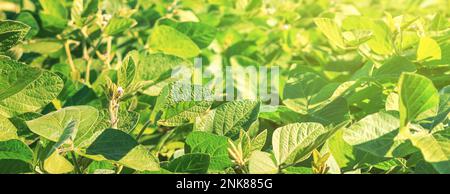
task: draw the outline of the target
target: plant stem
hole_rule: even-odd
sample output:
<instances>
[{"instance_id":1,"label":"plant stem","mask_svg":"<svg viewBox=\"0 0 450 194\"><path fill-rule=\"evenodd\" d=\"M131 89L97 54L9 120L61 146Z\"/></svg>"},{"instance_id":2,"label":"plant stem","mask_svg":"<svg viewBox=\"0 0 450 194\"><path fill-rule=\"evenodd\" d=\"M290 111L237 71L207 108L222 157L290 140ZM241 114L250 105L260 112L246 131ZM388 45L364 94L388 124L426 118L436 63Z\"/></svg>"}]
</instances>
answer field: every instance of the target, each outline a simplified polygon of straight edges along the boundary
<instances>
[{"instance_id":1,"label":"plant stem","mask_svg":"<svg viewBox=\"0 0 450 194\"><path fill-rule=\"evenodd\" d=\"M148 120L141 129L138 134L136 138L136 141L138 141L143 134L145 130L146 128L147 130L147 127L153 122L150 120Z\"/></svg>"},{"instance_id":2,"label":"plant stem","mask_svg":"<svg viewBox=\"0 0 450 194\"><path fill-rule=\"evenodd\" d=\"M82 173L78 164L75 153L74 152L74 151L69 152L71 153L72 160L74 164L75 170L76 173L78 174L82 174Z\"/></svg>"},{"instance_id":3,"label":"plant stem","mask_svg":"<svg viewBox=\"0 0 450 194\"><path fill-rule=\"evenodd\" d=\"M68 62L71 69L71 73L72 79L77 80L79 79L79 75L74 63L72 57L70 50L70 42L68 41L66 41L64 45L66 54L67 56Z\"/></svg>"},{"instance_id":4,"label":"plant stem","mask_svg":"<svg viewBox=\"0 0 450 194\"><path fill-rule=\"evenodd\" d=\"M107 55L106 62L108 69L111 69L111 63L110 65L112 58L111 54L112 46L112 36L108 36L110 37L107 37Z\"/></svg>"},{"instance_id":5,"label":"plant stem","mask_svg":"<svg viewBox=\"0 0 450 194\"><path fill-rule=\"evenodd\" d=\"M88 85L90 85L90 68L92 63L92 59L90 59L87 61L86 70L85 79L85 83Z\"/></svg>"}]
</instances>

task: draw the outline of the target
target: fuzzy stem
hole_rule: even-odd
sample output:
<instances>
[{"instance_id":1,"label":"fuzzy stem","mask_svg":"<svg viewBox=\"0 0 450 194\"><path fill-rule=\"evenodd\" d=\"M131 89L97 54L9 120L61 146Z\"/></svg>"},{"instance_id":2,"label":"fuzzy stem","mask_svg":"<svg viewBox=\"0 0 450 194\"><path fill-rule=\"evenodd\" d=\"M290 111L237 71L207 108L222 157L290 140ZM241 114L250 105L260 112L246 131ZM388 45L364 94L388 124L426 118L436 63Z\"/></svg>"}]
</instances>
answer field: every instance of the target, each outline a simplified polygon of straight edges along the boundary
<instances>
[{"instance_id":1,"label":"fuzzy stem","mask_svg":"<svg viewBox=\"0 0 450 194\"><path fill-rule=\"evenodd\" d=\"M68 41L66 41L64 45L65 49L65 50L69 64L69 65L71 69L71 73L72 79L77 80L79 79L79 75L74 63L72 57L70 50L70 42Z\"/></svg>"}]
</instances>

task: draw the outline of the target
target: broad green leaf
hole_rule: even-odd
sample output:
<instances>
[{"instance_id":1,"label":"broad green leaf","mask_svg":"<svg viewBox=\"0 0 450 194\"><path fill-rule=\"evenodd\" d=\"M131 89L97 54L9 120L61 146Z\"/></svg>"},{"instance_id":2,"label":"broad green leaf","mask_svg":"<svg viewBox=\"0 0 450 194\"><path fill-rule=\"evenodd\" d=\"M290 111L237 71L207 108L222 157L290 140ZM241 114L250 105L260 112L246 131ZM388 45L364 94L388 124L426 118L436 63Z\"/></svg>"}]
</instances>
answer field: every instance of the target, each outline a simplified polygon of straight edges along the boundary
<instances>
[{"instance_id":1,"label":"broad green leaf","mask_svg":"<svg viewBox=\"0 0 450 194\"><path fill-rule=\"evenodd\" d=\"M192 173L203 174L207 173L210 161L210 156L207 154L198 153L195 153L191 154L186 154L175 159L169 162L165 168L170 171L176 173Z\"/></svg>"},{"instance_id":2,"label":"broad green leaf","mask_svg":"<svg viewBox=\"0 0 450 194\"><path fill-rule=\"evenodd\" d=\"M441 13L437 13L433 19L430 25L431 30L436 30L436 31L440 30L444 30L444 29L448 28L448 22L445 16L445 14Z\"/></svg>"},{"instance_id":3,"label":"broad green leaf","mask_svg":"<svg viewBox=\"0 0 450 194\"><path fill-rule=\"evenodd\" d=\"M137 75L138 80L147 81L151 81L153 84L147 88L145 88L144 93L151 96L158 96L163 88L169 84L183 78L183 69L186 68L193 67L192 62L183 59L172 55L168 55L161 53L157 53L155 54L143 54L139 55L139 59ZM180 72L181 75L175 75L175 72Z\"/></svg>"},{"instance_id":4,"label":"broad green leaf","mask_svg":"<svg viewBox=\"0 0 450 194\"><path fill-rule=\"evenodd\" d=\"M43 9L39 14L40 17L42 22L43 27L47 30L58 32L62 31L67 25L68 23L68 11L64 6L61 1L57 0L39 0L40 5Z\"/></svg>"},{"instance_id":5,"label":"broad green leaf","mask_svg":"<svg viewBox=\"0 0 450 194\"><path fill-rule=\"evenodd\" d=\"M329 40L332 44L333 45L337 46L337 47L342 49L346 47L344 41L344 39L342 33L337 25L332 19L326 18L318 18L314 19L315 24L317 25L319 29Z\"/></svg>"},{"instance_id":6,"label":"broad green leaf","mask_svg":"<svg viewBox=\"0 0 450 194\"><path fill-rule=\"evenodd\" d=\"M272 137L272 144L275 158L279 167L284 164L287 164L285 165L294 164L306 159L313 150L324 143L336 130L333 128L324 128L321 124L317 123L293 123L276 129Z\"/></svg>"},{"instance_id":7,"label":"broad green leaf","mask_svg":"<svg viewBox=\"0 0 450 194\"><path fill-rule=\"evenodd\" d=\"M400 78L398 85L400 91L399 94L400 127L402 128L407 126L408 124L416 119L420 119L423 117L433 116L436 115L439 102L439 95L431 80L421 75L409 73L403 73Z\"/></svg>"},{"instance_id":8,"label":"broad green leaf","mask_svg":"<svg viewBox=\"0 0 450 194\"><path fill-rule=\"evenodd\" d=\"M58 40L48 39L36 39L23 45L22 47L25 53L37 53L45 55L51 54L56 52L60 51L63 47L64 46L62 42Z\"/></svg>"},{"instance_id":9,"label":"broad green leaf","mask_svg":"<svg viewBox=\"0 0 450 194\"><path fill-rule=\"evenodd\" d=\"M321 104L320 106L314 109L309 113L305 116L304 116L302 120L305 121L312 122L316 122L320 123L325 126L332 124L336 125L346 121L350 119L349 108L347 102L344 98L340 97L339 97L334 100L330 102Z\"/></svg>"},{"instance_id":10,"label":"broad green leaf","mask_svg":"<svg viewBox=\"0 0 450 194\"><path fill-rule=\"evenodd\" d=\"M37 111L57 97L63 87L63 82L60 77L53 73L33 67L27 65L13 60L2 60L0 62L0 114L6 117L10 117L23 113Z\"/></svg>"},{"instance_id":11,"label":"broad green leaf","mask_svg":"<svg viewBox=\"0 0 450 194\"><path fill-rule=\"evenodd\" d=\"M40 28L38 23L34 17L31 12L25 11L23 11L17 16L16 20L21 22L29 26L30 28L30 29L25 38L26 39L31 38L37 35L40 29Z\"/></svg>"},{"instance_id":12,"label":"broad green leaf","mask_svg":"<svg viewBox=\"0 0 450 194\"><path fill-rule=\"evenodd\" d=\"M399 132L399 119L387 113L381 112L367 116L351 126L349 129L344 130L343 138L347 143L356 148L372 154L379 157L403 157L415 151L407 141L397 140L395 138Z\"/></svg>"},{"instance_id":13,"label":"broad green leaf","mask_svg":"<svg viewBox=\"0 0 450 194\"><path fill-rule=\"evenodd\" d=\"M406 160L402 158L395 158L380 162L372 166L375 168L380 169L385 171L389 171L392 170L397 167L405 168L406 166Z\"/></svg>"},{"instance_id":14,"label":"broad green leaf","mask_svg":"<svg viewBox=\"0 0 450 194\"><path fill-rule=\"evenodd\" d=\"M318 105L312 102L313 97L318 94L321 89L327 84L326 80L316 74L308 72L297 74L291 75L287 82L283 91L283 103L289 108L293 110L302 114L308 114L309 110L313 108Z\"/></svg>"},{"instance_id":15,"label":"broad green leaf","mask_svg":"<svg viewBox=\"0 0 450 194\"><path fill-rule=\"evenodd\" d=\"M368 41L373 37L373 33L371 31L367 30L353 30L349 32L344 32L343 35L346 46L347 45L351 47L355 47L360 45Z\"/></svg>"},{"instance_id":16,"label":"broad green leaf","mask_svg":"<svg viewBox=\"0 0 450 194\"><path fill-rule=\"evenodd\" d=\"M342 22L342 26L343 30L351 31L352 30L367 30L372 32L372 39L368 40L367 45L376 53L382 55L387 55L392 54L393 50L393 45L391 40L393 39L388 26L383 21L379 20L373 20L369 18L362 16L347 16Z\"/></svg>"},{"instance_id":17,"label":"broad green leaf","mask_svg":"<svg viewBox=\"0 0 450 194\"><path fill-rule=\"evenodd\" d=\"M45 171L52 174L62 174L71 172L74 170L74 166L64 157L60 155L56 152L53 152L49 157L44 160L44 162L43 166Z\"/></svg>"},{"instance_id":18,"label":"broad green leaf","mask_svg":"<svg viewBox=\"0 0 450 194\"><path fill-rule=\"evenodd\" d=\"M208 47L215 38L217 32L216 28L210 26L206 24L198 22L184 22L166 21L168 22L159 23L162 24L167 25L174 28L180 32L184 34L190 38L200 49Z\"/></svg>"},{"instance_id":19,"label":"broad green leaf","mask_svg":"<svg viewBox=\"0 0 450 194\"><path fill-rule=\"evenodd\" d=\"M17 139L18 137L17 130L16 128L10 120L2 116L0 116L0 141L4 141L12 139Z\"/></svg>"},{"instance_id":20,"label":"broad green leaf","mask_svg":"<svg viewBox=\"0 0 450 194\"><path fill-rule=\"evenodd\" d=\"M136 112L123 110L121 110L123 109L119 110L119 114L118 129L123 131L126 132L131 132L136 127L138 123L140 118L140 114Z\"/></svg>"},{"instance_id":21,"label":"broad green leaf","mask_svg":"<svg viewBox=\"0 0 450 194\"><path fill-rule=\"evenodd\" d=\"M192 123L196 118L200 116L207 111L212 104L212 97L211 91L207 88L203 87L199 85L193 85L181 83L173 83L175 84L170 84L163 90L161 94L158 98L154 109L152 114L151 119L155 118L154 114L161 110L163 112L158 123L158 124L166 126L179 126L188 123Z\"/></svg>"},{"instance_id":22,"label":"broad green leaf","mask_svg":"<svg viewBox=\"0 0 450 194\"><path fill-rule=\"evenodd\" d=\"M136 26L136 21L130 18L118 17L113 17L108 23L105 28L103 32L108 36L116 36L128 30L134 26L135 24Z\"/></svg>"},{"instance_id":23,"label":"broad green leaf","mask_svg":"<svg viewBox=\"0 0 450 194\"><path fill-rule=\"evenodd\" d=\"M399 95L397 93L393 92L389 94L386 99L385 108L386 111L398 111L399 109Z\"/></svg>"},{"instance_id":24,"label":"broad green leaf","mask_svg":"<svg viewBox=\"0 0 450 194\"><path fill-rule=\"evenodd\" d=\"M194 131L205 131L212 132L219 135L223 135L231 138L235 138L239 135L239 131L242 130L247 131L253 122L256 121L259 113L260 105L260 101L255 101L244 100L240 101L234 101L225 103L221 105L214 110L209 112L202 117L197 119L194 127Z\"/></svg>"},{"instance_id":25,"label":"broad green leaf","mask_svg":"<svg viewBox=\"0 0 450 194\"><path fill-rule=\"evenodd\" d=\"M415 72L416 68L414 64L410 61L403 57L399 56L394 56L386 61L382 66L374 71L373 75L375 78L382 79L394 80L397 81L400 76L403 72Z\"/></svg>"},{"instance_id":26,"label":"broad green leaf","mask_svg":"<svg viewBox=\"0 0 450 194\"><path fill-rule=\"evenodd\" d=\"M357 146L353 146L346 142L343 137L344 133L347 129L343 129L345 130L340 130L336 132L334 136L330 138L327 142L330 154L332 155L334 159L341 169L341 171L347 171L362 167L369 165L375 164L384 160L384 157L377 157L370 153L357 148Z\"/></svg>"},{"instance_id":27,"label":"broad green leaf","mask_svg":"<svg viewBox=\"0 0 450 194\"><path fill-rule=\"evenodd\" d=\"M85 154L87 154L86 156L98 161L107 160L114 161L118 163L137 170L140 171L155 171L159 170L159 164L157 158L151 154L149 149L142 145L139 145L137 141L128 134L122 131L114 129L106 129L100 134L86 150Z\"/></svg>"},{"instance_id":28,"label":"broad green leaf","mask_svg":"<svg viewBox=\"0 0 450 194\"><path fill-rule=\"evenodd\" d=\"M92 161L92 163L87 167L86 172L88 174L114 174L116 173L115 168L117 167L113 164L107 161Z\"/></svg>"},{"instance_id":29,"label":"broad green leaf","mask_svg":"<svg viewBox=\"0 0 450 194\"><path fill-rule=\"evenodd\" d=\"M124 62L120 68L117 73L118 82L119 86L125 89L127 89L135 80L137 73L136 71L137 69L135 62L132 57L127 57L124 61Z\"/></svg>"},{"instance_id":30,"label":"broad green leaf","mask_svg":"<svg viewBox=\"0 0 450 194\"><path fill-rule=\"evenodd\" d=\"M20 160L29 163L31 163L33 159L33 153L29 147L25 144L19 140L9 140L7 141L0 141L0 160L10 159L15 160Z\"/></svg>"},{"instance_id":31,"label":"broad green leaf","mask_svg":"<svg viewBox=\"0 0 450 194\"><path fill-rule=\"evenodd\" d=\"M228 142L226 137L220 136L205 132L192 132L187 136L186 141L186 146L185 151L188 153L204 153L210 155L210 159L209 170L223 170L231 166L232 164L227 151L228 146Z\"/></svg>"},{"instance_id":32,"label":"broad green leaf","mask_svg":"<svg viewBox=\"0 0 450 194\"><path fill-rule=\"evenodd\" d=\"M278 106L273 109L275 109L274 111L266 112L261 112L259 116L259 118L272 121L273 122L279 125L283 125L291 123L298 122L301 115L298 113L290 109L285 106ZM263 104L261 108L265 107L263 106Z\"/></svg>"},{"instance_id":33,"label":"broad green leaf","mask_svg":"<svg viewBox=\"0 0 450 194\"><path fill-rule=\"evenodd\" d=\"M162 51L163 53L178 56L184 58L190 58L198 56L200 52L200 50L198 47L189 37L173 28L165 25L161 25L155 27L152 31L152 33L149 38L147 43L152 50L158 51Z\"/></svg>"},{"instance_id":34,"label":"broad green leaf","mask_svg":"<svg viewBox=\"0 0 450 194\"><path fill-rule=\"evenodd\" d=\"M74 142L75 147L83 147L88 146L98 132L106 127L103 123L103 118L95 108L88 106L74 106L72 107L67 107L57 111L48 114L33 120L27 121L26 123L30 130L35 133L51 141L56 142L60 139L64 132L65 127L72 121L76 122L77 133Z\"/></svg>"},{"instance_id":35,"label":"broad green leaf","mask_svg":"<svg viewBox=\"0 0 450 194\"><path fill-rule=\"evenodd\" d=\"M417 147L421 152L426 162L431 163L432 166L440 173L446 174L450 173L450 130L448 129L432 134L415 134L411 139L413 145Z\"/></svg>"},{"instance_id":36,"label":"broad green leaf","mask_svg":"<svg viewBox=\"0 0 450 194\"><path fill-rule=\"evenodd\" d=\"M259 134L254 138L252 139L250 145L251 143L251 151L258 151L262 149L266 143L267 137L267 130L265 130Z\"/></svg>"},{"instance_id":37,"label":"broad green leaf","mask_svg":"<svg viewBox=\"0 0 450 194\"><path fill-rule=\"evenodd\" d=\"M175 56L160 53L156 54L143 54L139 55L139 66L138 64L139 71L137 71L138 78L141 80L150 80L156 82L161 81L170 77L171 73L170 71L175 69L178 66L192 66L191 62Z\"/></svg>"},{"instance_id":38,"label":"broad green leaf","mask_svg":"<svg viewBox=\"0 0 450 194\"><path fill-rule=\"evenodd\" d=\"M422 37L420 40L419 45L417 51L417 61L432 60L440 60L441 58L441 50L439 45L436 41L429 37Z\"/></svg>"},{"instance_id":39,"label":"broad green leaf","mask_svg":"<svg viewBox=\"0 0 450 194\"><path fill-rule=\"evenodd\" d=\"M33 158L33 153L31 149L27 145L22 142L18 140L10 140L6 141L0 141L0 174L9 174L24 173L31 172L31 165Z\"/></svg>"},{"instance_id":40,"label":"broad green leaf","mask_svg":"<svg viewBox=\"0 0 450 194\"><path fill-rule=\"evenodd\" d=\"M30 29L31 28L27 25L21 22L17 21L4 20L0 20L0 53L4 52L8 50L16 45L22 41L28 33Z\"/></svg>"},{"instance_id":41,"label":"broad green leaf","mask_svg":"<svg viewBox=\"0 0 450 194\"><path fill-rule=\"evenodd\" d=\"M73 143L74 138L75 139L77 132L76 123L77 122L72 120L66 125L61 136L59 137L58 141L54 144L50 150L47 155L47 157L51 157L52 154L58 149L62 146L67 143Z\"/></svg>"},{"instance_id":42,"label":"broad green leaf","mask_svg":"<svg viewBox=\"0 0 450 194\"><path fill-rule=\"evenodd\" d=\"M71 18L74 23L79 27L82 27L85 22L86 18L87 17L92 14L93 14L98 10L99 4L98 0L74 0L72 5L71 12Z\"/></svg>"},{"instance_id":43,"label":"broad green leaf","mask_svg":"<svg viewBox=\"0 0 450 194\"><path fill-rule=\"evenodd\" d=\"M275 174L279 172L279 167L278 167L274 158L273 155L265 152L259 151L254 151L251 156L249 160L249 172L252 174Z\"/></svg>"}]
</instances>

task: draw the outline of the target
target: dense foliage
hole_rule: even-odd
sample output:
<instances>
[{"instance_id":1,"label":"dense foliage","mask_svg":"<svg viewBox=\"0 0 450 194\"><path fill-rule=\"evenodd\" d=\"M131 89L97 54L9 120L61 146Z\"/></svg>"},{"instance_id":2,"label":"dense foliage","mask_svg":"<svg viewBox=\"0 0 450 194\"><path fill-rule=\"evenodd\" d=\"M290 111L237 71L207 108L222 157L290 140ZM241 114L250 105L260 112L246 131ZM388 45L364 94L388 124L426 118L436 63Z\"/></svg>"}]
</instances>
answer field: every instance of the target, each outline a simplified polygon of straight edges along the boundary
<instances>
[{"instance_id":1,"label":"dense foliage","mask_svg":"<svg viewBox=\"0 0 450 194\"><path fill-rule=\"evenodd\" d=\"M446 0L366 0L358 1L336 0L23 0L1 0L0 5L0 173L282 173L286 174L359 173L450 173L450 16L450 3ZM222 74L227 67L242 68L278 67L278 78L259 75L267 80L279 80L270 89L277 89L276 104L267 99L216 100L218 96L227 96L226 92L207 84ZM247 97L258 95L244 87L256 83L239 74L233 74L234 90ZM211 75L194 84L183 82L183 75L194 71L197 61L203 62L203 70ZM184 91L182 98L171 91L180 89ZM176 76L173 71L183 72Z\"/></svg>"}]
</instances>

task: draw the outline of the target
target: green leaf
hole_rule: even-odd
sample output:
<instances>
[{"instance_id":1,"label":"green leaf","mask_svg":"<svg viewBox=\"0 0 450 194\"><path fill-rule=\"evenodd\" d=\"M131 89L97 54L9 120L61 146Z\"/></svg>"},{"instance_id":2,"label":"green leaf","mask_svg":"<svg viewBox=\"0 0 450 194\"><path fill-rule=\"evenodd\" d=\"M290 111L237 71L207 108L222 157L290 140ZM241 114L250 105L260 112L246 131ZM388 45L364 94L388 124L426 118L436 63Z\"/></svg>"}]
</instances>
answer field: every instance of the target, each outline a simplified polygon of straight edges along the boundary
<instances>
[{"instance_id":1,"label":"green leaf","mask_svg":"<svg viewBox=\"0 0 450 194\"><path fill-rule=\"evenodd\" d=\"M105 35L110 36L115 36L119 35L125 31L129 30L131 28L137 24L137 23L134 19L121 17L115 16L109 21L104 30Z\"/></svg>"},{"instance_id":2,"label":"green leaf","mask_svg":"<svg viewBox=\"0 0 450 194\"><path fill-rule=\"evenodd\" d=\"M99 4L98 0L74 0L72 5L71 12L71 18L78 27L82 27L85 22L86 18L87 17L92 14L93 14L98 11Z\"/></svg>"},{"instance_id":3,"label":"green leaf","mask_svg":"<svg viewBox=\"0 0 450 194\"><path fill-rule=\"evenodd\" d=\"M17 16L16 20L21 22L29 26L30 28L30 29L25 38L26 39L32 38L32 37L36 36L39 32L40 28L38 23L34 17L31 12L27 11L23 11Z\"/></svg>"},{"instance_id":4,"label":"green leaf","mask_svg":"<svg viewBox=\"0 0 450 194\"><path fill-rule=\"evenodd\" d=\"M27 112L31 112L36 111L56 98L57 96L63 88L63 82L60 77L53 73L33 67L27 66L27 65L16 61L1 59L0 62L0 114L6 117L10 117Z\"/></svg>"},{"instance_id":5,"label":"green leaf","mask_svg":"<svg viewBox=\"0 0 450 194\"><path fill-rule=\"evenodd\" d=\"M44 55L46 55L54 53L60 51L63 47L64 46L62 42L58 40L50 39L36 39L32 41L34 42L27 42L29 43L23 45L22 47L24 51L24 53L38 53Z\"/></svg>"},{"instance_id":6,"label":"green leaf","mask_svg":"<svg viewBox=\"0 0 450 194\"><path fill-rule=\"evenodd\" d=\"M105 129L86 150L86 154L98 161L107 160L114 161L125 166L135 169L139 171L155 171L159 170L159 164L157 158L150 153L150 150L142 145L139 145L138 142L125 132L119 130L113 129Z\"/></svg>"},{"instance_id":7,"label":"green leaf","mask_svg":"<svg viewBox=\"0 0 450 194\"><path fill-rule=\"evenodd\" d=\"M446 29L448 26L448 22L445 16L445 14L441 13L437 13L433 19L430 25L430 29L433 30L437 31Z\"/></svg>"},{"instance_id":8,"label":"green leaf","mask_svg":"<svg viewBox=\"0 0 450 194\"><path fill-rule=\"evenodd\" d=\"M62 146L67 143L73 143L73 141L75 138L77 133L76 122L72 120L66 125L61 136L59 137L58 141L54 144L50 150L47 155L47 157L51 157L52 154L58 149Z\"/></svg>"},{"instance_id":9,"label":"green leaf","mask_svg":"<svg viewBox=\"0 0 450 194\"><path fill-rule=\"evenodd\" d=\"M28 33L30 29L30 27L22 22L16 21L5 20L1 20L0 23L0 53L4 52L6 51L23 41L25 37Z\"/></svg>"},{"instance_id":10,"label":"green leaf","mask_svg":"<svg viewBox=\"0 0 450 194\"><path fill-rule=\"evenodd\" d=\"M260 105L260 101L241 100L243 101L234 101L222 104L218 108L199 118L195 121L194 131L205 131L212 132L219 135L223 135L232 138L238 137L240 130L247 131L250 127L252 123L256 121L259 113Z\"/></svg>"},{"instance_id":11,"label":"green leaf","mask_svg":"<svg viewBox=\"0 0 450 194\"><path fill-rule=\"evenodd\" d=\"M72 107L67 107L60 110L56 111L35 119L25 122L31 131L51 141L56 142L59 140L64 133L65 128L72 121L76 122L75 126L78 130L77 129L76 137L74 141L74 146L82 148L88 146L98 132L106 127L103 123L103 118L95 108L88 106L74 106Z\"/></svg>"},{"instance_id":12,"label":"green leaf","mask_svg":"<svg viewBox=\"0 0 450 194\"><path fill-rule=\"evenodd\" d=\"M285 174L313 174L313 172L311 168L303 167L299 166L301 167L290 166L290 167L284 169L281 171Z\"/></svg>"},{"instance_id":13,"label":"green leaf","mask_svg":"<svg viewBox=\"0 0 450 194\"><path fill-rule=\"evenodd\" d=\"M86 173L91 174L114 174L116 173L115 168L117 167L113 164L107 161L92 161L89 165L86 170Z\"/></svg>"},{"instance_id":14,"label":"green leaf","mask_svg":"<svg viewBox=\"0 0 450 194\"><path fill-rule=\"evenodd\" d=\"M162 51L163 53L178 56L184 58L190 58L198 56L200 52L200 50L198 47L189 37L173 28L165 25L161 25L155 27L152 31L152 33L148 40L148 44L151 50Z\"/></svg>"},{"instance_id":15,"label":"green leaf","mask_svg":"<svg viewBox=\"0 0 450 194\"><path fill-rule=\"evenodd\" d=\"M399 119L387 113L379 112L365 117L344 131L344 135L343 137L346 142L356 148L372 154L379 157L403 157L415 151L408 142L401 140L396 140L395 138L399 132Z\"/></svg>"},{"instance_id":16,"label":"green leaf","mask_svg":"<svg viewBox=\"0 0 450 194\"><path fill-rule=\"evenodd\" d=\"M184 72L183 69L193 66L191 62L176 56L163 54L164 53L158 53L154 54L143 54L139 55L138 59L139 59L137 75L138 80L146 81L150 81L152 84L143 91L146 94L152 96L158 96L163 88L169 84L173 82L177 81L183 77L183 73L180 75L174 75L174 72Z\"/></svg>"},{"instance_id":17,"label":"green leaf","mask_svg":"<svg viewBox=\"0 0 450 194\"><path fill-rule=\"evenodd\" d=\"M228 155L227 146L228 148L228 142L226 137L216 135L205 132L192 132L187 136L186 141L186 146L185 151L188 153L201 153L210 154L210 159L209 170L224 170L232 165L231 161Z\"/></svg>"},{"instance_id":18,"label":"green leaf","mask_svg":"<svg viewBox=\"0 0 450 194\"><path fill-rule=\"evenodd\" d=\"M173 83L166 87L158 98L154 109L152 114L151 119L155 118L154 114L161 110L163 112L158 123L158 124L166 126L179 126L188 123L194 122L195 118L199 117L209 109L212 104L212 96L211 91L207 88L203 87L199 85L195 85L180 83Z\"/></svg>"},{"instance_id":19,"label":"green leaf","mask_svg":"<svg viewBox=\"0 0 450 194\"><path fill-rule=\"evenodd\" d=\"M321 105L313 110L307 115L303 119L304 121L313 122L318 122L325 126L332 124L336 125L346 121L350 118L349 112L349 108L347 102L344 98L340 97L339 97L334 100L330 102L321 104Z\"/></svg>"},{"instance_id":20,"label":"green leaf","mask_svg":"<svg viewBox=\"0 0 450 194\"><path fill-rule=\"evenodd\" d=\"M382 66L374 71L373 75L375 78L382 79L394 80L397 81L400 76L403 72L415 72L416 68L414 64L410 61L403 57L399 56L394 56L386 61Z\"/></svg>"},{"instance_id":21,"label":"green leaf","mask_svg":"<svg viewBox=\"0 0 450 194\"><path fill-rule=\"evenodd\" d=\"M267 138L267 130L265 130L259 134L254 138L252 139L250 145L251 143L251 151L257 151L261 150L264 146L266 142Z\"/></svg>"},{"instance_id":22,"label":"green leaf","mask_svg":"<svg viewBox=\"0 0 450 194\"><path fill-rule=\"evenodd\" d=\"M400 105L399 109L400 113L400 127L403 128L416 119L422 119L420 118L425 117L436 115L439 103L439 95L431 80L421 75L410 73L403 73L400 78L398 86L400 90L399 95L400 101L399 99Z\"/></svg>"},{"instance_id":23,"label":"green leaf","mask_svg":"<svg viewBox=\"0 0 450 194\"><path fill-rule=\"evenodd\" d=\"M283 90L283 103L289 108L293 110L302 114L308 114L309 110L313 108L318 105L312 102L312 100L327 83L327 81L320 76L314 73L306 72L304 73L297 73L290 75L290 76Z\"/></svg>"},{"instance_id":24,"label":"green leaf","mask_svg":"<svg viewBox=\"0 0 450 194\"><path fill-rule=\"evenodd\" d=\"M150 80L155 82L159 82L165 79L169 78L173 70L178 66L192 66L191 62L176 56L160 53L156 54L143 54L139 55L139 62L138 69L137 73L139 80Z\"/></svg>"},{"instance_id":25,"label":"green leaf","mask_svg":"<svg viewBox=\"0 0 450 194\"><path fill-rule=\"evenodd\" d=\"M210 26L206 24L197 22L164 22L163 24L167 25L174 28L180 32L184 34L190 38L200 49L208 47L215 38L217 32L216 28Z\"/></svg>"},{"instance_id":26,"label":"green leaf","mask_svg":"<svg viewBox=\"0 0 450 194\"><path fill-rule=\"evenodd\" d=\"M345 129L336 132L334 136L330 138L327 142L329 149L330 154L332 155L334 159L341 169L341 171L347 171L351 170L368 165L372 165L385 160L384 157L377 157L372 154L361 149L358 149L357 146L353 146L346 142L343 137L344 133L347 129Z\"/></svg>"},{"instance_id":27,"label":"green leaf","mask_svg":"<svg viewBox=\"0 0 450 194\"><path fill-rule=\"evenodd\" d=\"M45 171L52 174L62 174L71 172L74 170L74 166L64 157L60 155L56 152L53 152L49 157L44 160L44 164L43 166Z\"/></svg>"},{"instance_id":28,"label":"green leaf","mask_svg":"<svg viewBox=\"0 0 450 194\"><path fill-rule=\"evenodd\" d=\"M450 173L450 130L447 129L433 134L415 134L411 139L413 145L417 147L421 152L426 162L431 163L432 166L440 173L446 174Z\"/></svg>"},{"instance_id":29,"label":"green leaf","mask_svg":"<svg viewBox=\"0 0 450 194\"><path fill-rule=\"evenodd\" d=\"M12 139L17 139L18 137L17 130L16 128L10 120L2 116L0 116L0 141L4 141Z\"/></svg>"},{"instance_id":30,"label":"green leaf","mask_svg":"<svg viewBox=\"0 0 450 194\"><path fill-rule=\"evenodd\" d=\"M352 30L367 30L372 32L372 39L368 40L367 45L376 53L382 55L388 55L392 54L393 50L393 45L391 40L393 39L388 26L381 20L373 20L369 18L362 16L347 16L342 22L342 26L343 30L351 31Z\"/></svg>"},{"instance_id":31,"label":"green leaf","mask_svg":"<svg viewBox=\"0 0 450 194\"><path fill-rule=\"evenodd\" d=\"M10 140L6 141L0 141L0 174L7 174L24 173L31 172L31 165L33 158L33 153L31 149L27 145L22 142L18 140Z\"/></svg>"},{"instance_id":32,"label":"green leaf","mask_svg":"<svg viewBox=\"0 0 450 194\"><path fill-rule=\"evenodd\" d=\"M124 61L124 62L120 68L117 73L118 82L119 86L125 89L127 89L135 80L137 73L136 71L137 69L135 62L132 57L127 57Z\"/></svg>"},{"instance_id":33,"label":"green leaf","mask_svg":"<svg viewBox=\"0 0 450 194\"><path fill-rule=\"evenodd\" d=\"M126 132L131 132L136 127L138 123L140 118L140 114L136 112L123 110L121 110L123 109L119 110L119 114L118 129L123 131Z\"/></svg>"},{"instance_id":34,"label":"green leaf","mask_svg":"<svg viewBox=\"0 0 450 194\"><path fill-rule=\"evenodd\" d=\"M10 140L6 141L0 141L0 160L8 159L19 160L29 163L31 163L33 159L33 153L29 147L25 144L19 140Z\"/></svg>"},{"instance_id":35,"label":"green leaf","mask_svg":"<svg viewBox=\"0 0 450 194\"><path fill-rule=\"evenodd\" d=\"M251 156L249 160L249 172L252 174L275 174L279 172L279 169L273 156L274 155L265 152L259 151L254 151Z\"/></svg>"},{"instance_id":36,"label":"green leaf","mask_svg":"<svg viewBox=\"0 0 450 194\"><path fill-rule=\"evenodd\" d=\"M61 1L57 0L39 0L40 5L43 9L39 14L40 17L42 22L43 27L47 30L49 30L55 32L59 32L61 31L67 26L68 22L68 11L64 6Z\"/></svg>"},{"instance_id":37,"label":"green leaf","mask_svg":"<svg viewBox=\"0 0 450 194\"><path fill-rule=\"evenodd\" d=\"M322 33L328 38L332 45L334 45L338 47L339 48L343 49L346 47L344 41L344 39L342 33L337 25L332 19L326 18L318 18L314 19L314 21L317 26Z\"/></svg>"},{"instance_id":38,"label":"green leaf","mask_svg":"<svg viewBox=\"0 0 450 194\"><path fill-rule=\"evenodd\" d=\"M314 149L318 147L324 143L337 129L331 128L324 128L321 124L317 123L293 123L276 129L273 134L272 139L272 144L275 158L279 166L284 164L288 165L297 163L306 159Z\"/></svg>"},{"instance_id":39,"label":"green leaf","mask_svg":"<svg viewBox=\"0 0 450 194\"><path fill-rule=\"evenodd\" d=\"M175 159L169 162L169 163L165 168L170 171L176 173L191 173L204 174L207 172L210 161L210 156L207 154L198 153L194 153L192 154L186 154Z\"/></svg>"},{"instance_id":40,"label":"green leaf","mask_svg":"<svg viewBox=\"0 0 450 194\"><path fill-rule=\"evenodd\" d=\"M419 45L417 51L417 61L434 60L441 60L441 50L439 45L436 41L429 37L422 37L420 40Z\"/></svg>"}]
</instances>

